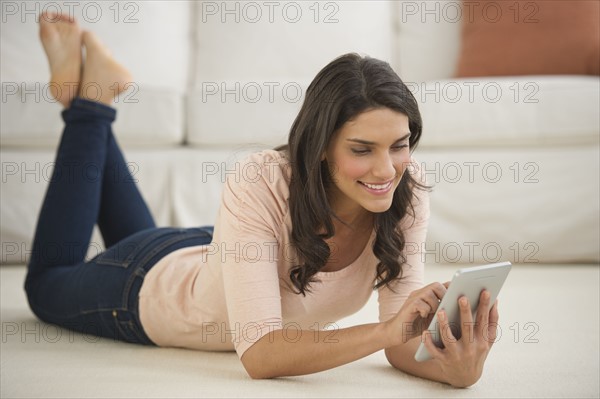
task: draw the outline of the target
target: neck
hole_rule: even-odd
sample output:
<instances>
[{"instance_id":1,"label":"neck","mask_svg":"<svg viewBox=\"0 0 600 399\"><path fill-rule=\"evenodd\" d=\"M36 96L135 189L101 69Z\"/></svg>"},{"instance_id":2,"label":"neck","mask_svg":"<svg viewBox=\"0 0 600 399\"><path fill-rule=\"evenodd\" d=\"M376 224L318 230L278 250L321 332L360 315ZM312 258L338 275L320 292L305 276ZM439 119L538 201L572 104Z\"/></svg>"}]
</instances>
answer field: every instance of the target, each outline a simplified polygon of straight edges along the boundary
<instances>
[{"instance_id":1,"label":"neck","mask_svg":"<svg viewBox=\"0 0 600 399\"><path fill-rule=\"evenodd\" d=\"M367 212L359 215L336 215L340 220L332 218L335 234L356 233L372 230L374 225L374 214ZM325 229L323 225L321 225L318 230L319 235L325 233Z\"/></svg>"},{"instance_id":2,"label":"neck","mask_svg":"<svg viewBox=\"0 0 600 399\"><path fill-rule=\"evenodd\" d=\"M341 229L345 229L349 228L354 231L359 231L371 229L373 226L374 217L373 213L367 211L363 211L365 212L350 214L336 214L340 221L334 218L333 221L336 230Z\"/></svg>"}]
</instances>

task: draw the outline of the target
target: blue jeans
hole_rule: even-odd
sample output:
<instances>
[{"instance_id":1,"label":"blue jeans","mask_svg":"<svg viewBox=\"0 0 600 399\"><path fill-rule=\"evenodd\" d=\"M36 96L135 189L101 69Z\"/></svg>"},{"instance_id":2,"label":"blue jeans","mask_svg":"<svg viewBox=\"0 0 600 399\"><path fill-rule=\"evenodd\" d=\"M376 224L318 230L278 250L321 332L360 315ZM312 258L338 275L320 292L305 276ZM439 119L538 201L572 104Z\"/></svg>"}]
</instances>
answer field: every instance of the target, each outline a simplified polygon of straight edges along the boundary
<instances>
[{"instance_id":1,"label":"blue jeans","mask_svg":"<svg viewBox=\"0 0 600 399\"><path fill-rule=\"evenodd\" d=\"M133 179L112 132L111 125L117 115L114 109L103 104L76 98L68 109L61 112L65 125L56 157L56 162L39 215L25 285L29 305L36 316L43 321L81 332L133 343L154 345L143 330L139 317L138 294L145 276L156 262L171 252L184 247L208 244L212 238L212 226L193 228L158 228ZM95 223L99 227L106 250L87 262L85 258Z\"/></svg>"}]
</instances>

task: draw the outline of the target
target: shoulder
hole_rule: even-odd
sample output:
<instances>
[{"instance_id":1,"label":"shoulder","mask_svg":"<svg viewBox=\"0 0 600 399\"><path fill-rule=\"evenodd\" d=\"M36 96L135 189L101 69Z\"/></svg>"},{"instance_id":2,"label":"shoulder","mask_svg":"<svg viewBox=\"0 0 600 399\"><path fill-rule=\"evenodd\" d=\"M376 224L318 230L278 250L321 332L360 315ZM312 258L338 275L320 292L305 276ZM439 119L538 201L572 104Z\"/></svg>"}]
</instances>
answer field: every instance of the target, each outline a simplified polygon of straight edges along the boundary
<instances>
[{"instance_id":1,"label":"shoulder","mask_svg":"<svg viewBox=\"0 0 600 399\"><path fill-rule=\"evenodd\" d=\"M260 214L262 218L271 218L274 223L281 223L289 209L289 184L291 176L290 163L284 153L269 149L250 154L230 166L226 176L223 191L222 201L225 206L238 214L248 214L255 213Z\"/></svg>"},{"instance_id":2,"label":"shoulder","mask_svg":"<svg viewBox=\"0 0 600 399\"><path fill-rule=\"evenodd\" d=\"M283 152L270 149L260 151L250 154L244 158L239 163L240 169L244 182L247 183L262 181L269 183L275 181L284 180L289 181L291 169L289 161Z\"/></svg>"}]
</instances>

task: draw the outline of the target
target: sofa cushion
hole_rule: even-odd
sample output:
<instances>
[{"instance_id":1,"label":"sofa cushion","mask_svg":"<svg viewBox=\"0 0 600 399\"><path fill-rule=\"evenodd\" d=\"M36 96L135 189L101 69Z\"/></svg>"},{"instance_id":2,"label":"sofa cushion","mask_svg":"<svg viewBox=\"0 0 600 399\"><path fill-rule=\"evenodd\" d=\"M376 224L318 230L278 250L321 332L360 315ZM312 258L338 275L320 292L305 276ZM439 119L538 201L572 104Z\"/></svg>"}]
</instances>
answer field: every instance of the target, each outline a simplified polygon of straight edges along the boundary
<instances>
[{"instance_id":1,"label":"sofa cushion","mask_svg":"<svg viewBox=\"0 0 600 399\"><path fill-rule=\"evenodd\" d=\"M394 2L394 16L395 20L394 41L394 67L404 81L420 84L422 82L431 80L446 79L453 76L458 58L460 45L460 34L462 15L461 1L434 0L422 1L403 0Z\"/></svg>"},{"instance_id":2,"label":"sofa cushion","mask_svg":"<svg viewBox=\"0 0 600 399\"><path fill-rule=\"evenodd\" d=\"M286 142L292 124L304 100L304 93L310 82L291 79L268 79L228 80L204 82L205 86L189 94L187 105L188 109L189 130L188 143L195 146L234 145L241 143L253 143L262 145L273 146Z\"/></svg>"},{"instance_id":3,"label":"sofa cushion","mask_svg":"<svg viewBox=\"0 0 600 399\"><path fill-rule=\"evenodd\" d=\"M174 145L180 144L183 140L184 108L183 96L172 91L143 88L137 91L131 90L122 94L113 105L117 110L117 117L112 129L119 134L120 143L125 147L140 147ZM57 146L64 124L61 117L62 106L53 100L46 101L43 94L39 97L41 101L36 101L34 95L30 94L35 89L36 83L31 83L23 88L4 82L1 95L7 100L2 105L1 131L0 142L1 146L22 147L42 147L53 148ZM32 91L27 91L27 87L33 87Z\"/></svg>"},{"instance_id":4,"label":"sofa cushion","mask_svg":"<svg viewBox=\"0 0 600 399\"><path fill-rule=\"evenodd\" d=\"M514 263L575 262L598 262L600 258L600 227L598 220L600 209L600 173L597 146L571 146L511 148L468 148L451 150L417 148L415 156L429 184L434 186L431 195L431 216L424 256L427 263L485 263L499 261L510 261Z\"/></svg>"},{"instance_id":5,"label":"sofa cushion","mask_svg":"<svg viewBox=\"0 0 600 399\"><path fill-rule=\"evenodd\" d=\"M227 178L243 179L248 177L252 171L241 166L245 157L251 153L265 149L263 145L238 145L225 148L198 148L190 147L177 150L177 156L172 158L170 163L174 172L170 179L170 183L173 208L171 216L173 225L189 227L214 224L221 204L223 185Z\"/></svg>"},{"instance_id":6,"label":"sofa cushion","mask_svg":"<svg viewBox=\"0 0 600 399\"><path fill-rule=\"evenodd\" d=\"M391 61L392 22L390 16L392 1L296 2L207 2L195 2L197 29L193 90L190 94L188 113L189 143L196 145L219 145L250 141L276 143L284 141L303 99L304 90L320 69L338 56L350 52L356 52Z\"/></svg>"},{"instance_id":7,"label":"sofa cushion","mask_svg":"<svg viewBox=\"0 0 600 399\"><path fill-rule=\"evenodd\" d=\"M460 79L433 81L409 85L419 102L424 122L424 133L420 146L445 148L460 146L486 147L507 145L511 146L568 145L598 143L600 127L600 79L595 77L575 76L531 76L527 77L502 77L486 79Z\"/></svg>"},{"instance_id":8,"label":"sofa cushion","mask_svg":"<svg viewBox=\"0 0 600 399\"><path fill-rule=\"evenodd\" d=\"M163 149L131 149L124 152L124 156L158 226L197 226L214 224L220 202L222 186L228 176L234 174L242 179L249 172L239 168L239 162L251 152L262 150L264 146L238 145L234 147L219 149L205 149L186 147ZM55 153L47 149L2 149L0 155L2 162L2 187L0 191L2 228L0 232L0 264L11 263L27 263L31 254L31 245L37 218L48 183L52 175ZM88 255L92 256L105 247L99 231L95 228Z\"/></svg>"},{"instance_id":9,"label":"sofa cushion","mask_svg":"<svg viewBox=\"0 0 600 399\"><path fill-rule=\"evenodd\" d=\"M61 106L50 97L48 89L49 69L42 46L38 37L38 14L43 11L60 11L73 15L84 29L93 30L108 47L117 59L131 71L134 79L128 92L123 94L116 106L124 109L117 125L123 144L155 144L180 143L183 139L183 100L188 81L190 23L189 14L192 3L183 1L161 2L63 2L38 1L34 2L4 2L1 29L1 49L2 100L3 108L1 136L2 145L55 145L61 123L59 113Z\"/></svg>"},{"instance_id":10,"label":"sofa cushion","mask_svg":"<svg viewBox=\"0 0 600 399\"><path fill-rule=\"evenodd\" d=\"M38 215L54 166L55 154L53 150L45 149L8 149L3 147L0 153L2 161L2 189L0 193L2 227L0 231L1 256L0 263L26 263L31 255L32 241ZM171 185L172 172L168 165L169 161L178 157L170 150L137 150L125 151L126 162L156 221L159 226L170 225L172 209L172 197L167 189ZM88 255L93 256L104 248L104 244L97 228L95 228Z\"/></svg>"},{"instance_id":11,"label":"sofa cushion","mask_svg":"<svg viewBox=\"0 0 600 399\"><path fill-rule=\"evenodd\" d=\"M456 76L462 77L515 75L568 74L579 74L600 75L600 2L585 0L534 1L520 2L484 0L478 2L470 2L470 7L464 7L463 17L462 46Z\"/></svg>"}]
</instances>

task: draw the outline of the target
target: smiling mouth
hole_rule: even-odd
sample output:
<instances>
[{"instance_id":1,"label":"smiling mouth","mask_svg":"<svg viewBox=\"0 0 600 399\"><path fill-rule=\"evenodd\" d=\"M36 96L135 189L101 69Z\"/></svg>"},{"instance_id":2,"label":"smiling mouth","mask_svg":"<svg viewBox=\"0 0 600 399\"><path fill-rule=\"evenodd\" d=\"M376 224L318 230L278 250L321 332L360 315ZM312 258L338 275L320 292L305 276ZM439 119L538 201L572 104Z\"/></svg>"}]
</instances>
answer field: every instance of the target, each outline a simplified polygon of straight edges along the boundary
<instances>
[{"instance_id":1,"label":"smiling mouth","mask_svg":"<svg viewBox=\"0 0 600 399\"><path fill-rule=\"evenodd\" d=\"M373 190L377 190L384 191L390 188L393 183L393 180L390 181L384 184L371 184L359 181L358 182L363 185Z\"/></svg>"}]
</instances>

